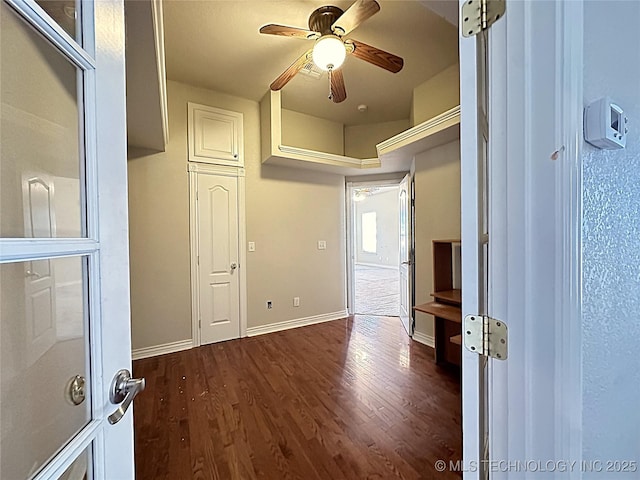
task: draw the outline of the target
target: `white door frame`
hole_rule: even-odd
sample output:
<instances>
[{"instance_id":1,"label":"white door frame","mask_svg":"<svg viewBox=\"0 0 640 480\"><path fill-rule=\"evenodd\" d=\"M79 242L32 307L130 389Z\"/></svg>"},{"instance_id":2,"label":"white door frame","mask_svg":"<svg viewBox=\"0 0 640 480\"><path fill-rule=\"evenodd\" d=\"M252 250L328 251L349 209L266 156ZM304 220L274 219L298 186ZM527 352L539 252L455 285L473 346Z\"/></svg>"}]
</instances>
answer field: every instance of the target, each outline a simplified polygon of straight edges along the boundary
<instances>
[{"instance_id":1,"label":"white door frame","mask_svg":"<svg viewBox=\"0 0 640 480\"><path fill-rule=\"evenodd\" d=\"M409 174L412 181L413 175L409 172L400 172L402 176L396 179L384 180L361 181L353 182L347 180L345 185L346 191L345 201L346 217L346 274L345 276L346 282L347 311L349 316L355 314L355 256L354 247L355 237L354 224L355 220L354 215L355 203L353 199L354 190L359 187L376 186L396 186L400 184L406 174Z\"/></svg>"},{"instance_id":2,"label":"white door frame","mask_svg":"<svg viewBox=\"0 0 640 480\"><path fill-rule=\"evenodd\" d=\"M490 460L494 462L577 461L579 466L565 476L579 479L582 454L581 419L581 322L580 291L582 94L583 5L581 1L559 2L509 2L505 17L491 27L489 52L491 191L490 199L489 314L506 322L509 327L509 357L507 361L490 360L489 399ZM480 478L474 465L479 459L477 356L465 350L463 354L463 454L466 480ZM461 138L475 137L475 118L464 117L465 104L476 102L475 81L466 62L475 63L475 39L461 39L461 99L462 111ZM463 165L462 181L463 213L479 206L469 193L476 181L475 163L468 160L475 146L461 141ZM522 471L497 469L489 472L491 478L530 478ZM463 222L463 261L474 264L476 251L464 247L469 237ZM472 289L464 294L467 301L476 292ZM462 314L473 313L466 303Z\"/></svg>"},{"instance_id":3,"label":"white door frame","mask_svg":"<svg viewBox=\"0 0 640 480\"><path fill-rule=\"evenodd\" d=\"M133 416L130 410L116 425L109 425L106 418L118 408L110 402L108 393L111 381L118 370L131 367L130 295L129 283L126 136L124 0L83 2L81 17L86 32L83 49L60 27L52 22L42 8L34 0L6 0L26 21L84 71L82 103L78 107L84 110L84 157L86 186L87 237L75 239L2 239L1 248L1 262L80 255L89 256L89 299L92 330L90 346L91 362L92 419L40 472L34 479L58 478L89 444L93 444L94 478L98 480L114 478L134 478L133 437Z\"/></svg>"},{"instance_id":4,"label":"white door frame","mask_svg":"<svg viewBox=\"0 0 640 480\"><path fill-rule=\"evenodd\" d=\"M240 317L240 337L247 337L247 322L246 247L245 178L245 168L189 162L188 164L189 184L190 226L191 301L192 331L193 348L201 345L200 314L200 282L198 272L197 256L199 249L198 238L197 189L197 175L204 174L236 177L238 181L238 244L239 262L237 273L239 277L240 299L239 313Z\"/></svg>"}]
</instances>

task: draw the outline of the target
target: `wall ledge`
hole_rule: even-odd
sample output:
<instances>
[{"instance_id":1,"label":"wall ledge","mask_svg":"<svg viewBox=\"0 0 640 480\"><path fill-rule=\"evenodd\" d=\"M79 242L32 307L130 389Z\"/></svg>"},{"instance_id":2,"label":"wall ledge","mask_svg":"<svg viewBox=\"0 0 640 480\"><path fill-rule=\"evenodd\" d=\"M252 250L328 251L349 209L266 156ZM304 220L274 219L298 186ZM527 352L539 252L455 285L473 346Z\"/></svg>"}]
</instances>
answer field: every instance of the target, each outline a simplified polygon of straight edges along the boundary
<instances>
[{"instance_id":1,"label":"wall ledge","mask_svg":"<svg viewBox=\"0 0 640 480\"><path fill-rule=\"evenodd\" d=\"M247 336L251 337L276 332L301 327L341 319L348 317L348 313L346 309L341 311L317 315L279 322L274 323L262 326L252 327L247 328Z\"/></svg>"}]
</instances>

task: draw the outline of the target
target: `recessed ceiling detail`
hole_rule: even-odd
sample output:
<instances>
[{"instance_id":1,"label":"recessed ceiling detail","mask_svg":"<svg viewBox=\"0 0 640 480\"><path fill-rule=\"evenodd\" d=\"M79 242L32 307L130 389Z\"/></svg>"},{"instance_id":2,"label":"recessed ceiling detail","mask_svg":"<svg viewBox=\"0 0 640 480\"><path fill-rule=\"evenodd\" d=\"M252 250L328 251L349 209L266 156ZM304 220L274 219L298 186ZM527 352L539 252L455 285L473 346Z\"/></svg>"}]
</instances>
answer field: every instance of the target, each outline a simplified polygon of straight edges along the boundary
<instances>
[{"instance_id":1,"label":"recessed ceiling detail","mask_svg":"<svg viewBox=\"0 0 640 480\"><path fill-rule=\"evenodd\" d=\"M271 82L298 57L313 45L312 41L260 34L259 27L272 22L302 27L307 25L310 14L319 7L330 4L347 11L354 0L257 0L235 1L223 0L179 1L163 1L167 74L169 80L257 102L263 98ZM398 74L394 74L348 55L342 68L348 94L347 100L337 104L327 100L327 74L323 72L320 81L302 74L296 75L282 91L282 107L346 125L361 125L410 119L413 89L458 62L458 30L417 0L378 0L381 10L361 24L352 34L357 40L395 54L404 59L404 67ZM370 108L365 116L357 111L358 104L367 104Z\"/></svg>"}]
</instances>

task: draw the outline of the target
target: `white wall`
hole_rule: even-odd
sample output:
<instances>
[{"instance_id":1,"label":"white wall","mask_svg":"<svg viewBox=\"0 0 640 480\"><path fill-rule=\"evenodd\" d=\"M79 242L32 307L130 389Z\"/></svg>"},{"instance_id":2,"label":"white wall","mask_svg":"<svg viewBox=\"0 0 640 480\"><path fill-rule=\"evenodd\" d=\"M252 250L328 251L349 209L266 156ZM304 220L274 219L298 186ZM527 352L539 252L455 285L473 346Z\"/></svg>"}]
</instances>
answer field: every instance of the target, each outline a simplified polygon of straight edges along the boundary
<instances>
[{"instance_id":1,"label":"white wall","mask_svg":"<svg viewBox=\"0 0 640 480\"><path fill-rule=\"evenodd\" d=\"M583 144L583 212L582 235L583 274L582 309L583 460L640 460L640 416L638 409L640 398L640 373L637 344L640 337L640 322L637 314L640 310L640 35L637 26L640 22L640 1L607 1L603 2L584 2L584 100L586 104L604 95L609 95L623 107L629 119L629 131L626 150L599 150L587 144ZM611 473L611 478L639 478L637 473ZM601 474L586 474L585 478L603 478Z\"/></svg>"},{"instance_id":2,"label":"white wall","mask_svg":"<svg viewBox=\"0 0 640 480\"><path fill-rule=\"evenodd\" d=\"M356 227L355 244L356 263L383 266L398 267L399 251L399 187L387 189L369 196L363 200L355 203L355 215ZM363 251L362 234L362 213L376 212L376 238L377 244L375 253Z\"/></svg>"},{"instance_id":3,"label":"white wall","mask_svg":"<svg viewBox=\"0 0 640 480\"><path fill-rule=\"evenodd\" d=\"M247 252L248 327L254 327L289 320L345 310L345 236L344 177L299 169L293 169L260 164L259 106L256 102L171 81L168 86L170 140L165 152L157 154L134 149L130 150L128 166L131 263L132 341L134 349L191 339L189 228L189 206L187 164L187 101L243 113L246 178L246 217L247 239L256 243L256 252ZM327 250L317 250L317 240L327 241ZM300 307L293 307L293 296L300 297ZM266 300L273 301L273 309L266 310Z\"/></svg>"}]
</instances>

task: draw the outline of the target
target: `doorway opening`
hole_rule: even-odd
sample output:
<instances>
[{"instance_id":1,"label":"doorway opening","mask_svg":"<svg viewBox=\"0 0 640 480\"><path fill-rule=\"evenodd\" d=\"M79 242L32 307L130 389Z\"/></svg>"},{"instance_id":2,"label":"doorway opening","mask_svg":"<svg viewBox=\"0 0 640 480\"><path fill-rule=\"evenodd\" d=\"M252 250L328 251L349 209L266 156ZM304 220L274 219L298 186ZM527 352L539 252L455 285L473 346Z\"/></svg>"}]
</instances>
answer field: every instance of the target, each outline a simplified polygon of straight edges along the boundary
<instances>
[{"instance_id":1,"label":"doorway opening","mask_svg":"<svg viewBox=\"0 0 640 480\"><path fill-rule=\"evenodd\" d=\"M401 219L403 212L401 205L401 180L388 181L352 182L347 183L347 195L348 225L347 229L348 269L347 275L349 314L400 317L402 313L402 291L400 266L401 246Z\"/></svg>"}]
</instances>

